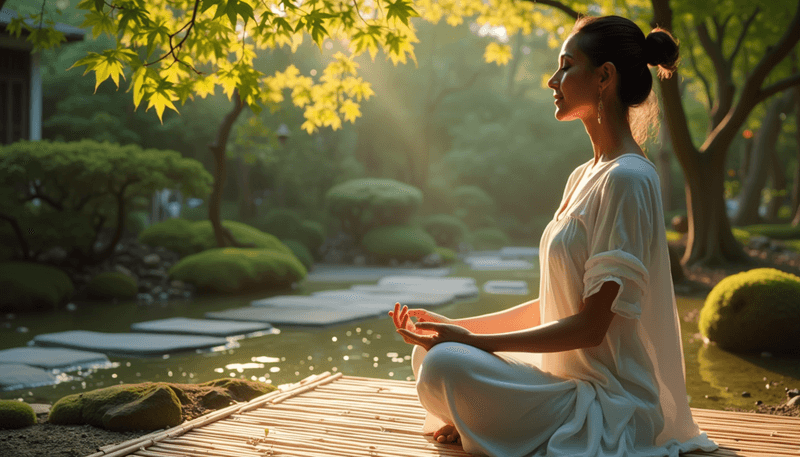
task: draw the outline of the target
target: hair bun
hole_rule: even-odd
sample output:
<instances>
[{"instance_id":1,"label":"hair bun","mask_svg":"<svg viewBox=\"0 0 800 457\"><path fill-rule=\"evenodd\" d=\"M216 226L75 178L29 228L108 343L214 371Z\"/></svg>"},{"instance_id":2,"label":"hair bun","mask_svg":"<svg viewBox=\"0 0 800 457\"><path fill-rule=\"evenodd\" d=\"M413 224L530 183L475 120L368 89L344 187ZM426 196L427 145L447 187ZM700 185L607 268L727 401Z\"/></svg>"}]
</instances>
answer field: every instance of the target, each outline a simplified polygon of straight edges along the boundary
<instances>
[{"instance_id":1,"label":"hair bun","mask_svg":"<svg viewBox=\"0 0 800 457\"><path fill-rule=\"evenodd\" d=\"M647 63L652 66L658 66L658 76L662 79L669 78L676 69L679 56L679 51L678 44L672 35L664 29L657 28L652 30L645 40L644 52Z\"/></svg>"}]
</instances>

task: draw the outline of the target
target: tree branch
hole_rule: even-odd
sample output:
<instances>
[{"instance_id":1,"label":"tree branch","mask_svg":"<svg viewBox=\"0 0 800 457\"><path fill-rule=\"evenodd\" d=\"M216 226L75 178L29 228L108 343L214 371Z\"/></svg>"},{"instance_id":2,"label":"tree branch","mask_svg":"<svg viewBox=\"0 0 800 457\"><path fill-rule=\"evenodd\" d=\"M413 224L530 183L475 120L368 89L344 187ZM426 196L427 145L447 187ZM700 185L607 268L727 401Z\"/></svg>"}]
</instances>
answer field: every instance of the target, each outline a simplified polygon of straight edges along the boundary
<instances>
[{"instance_id":1,"label":"tree branch","mask_svg":"<svg viewBox=\"0 0 800 457\"><path fill-rule=\"evenodd\" d=\"M544 5L549 6L562 11L572 18L577 20L583 14L576 11L570 7L556 0L523 0L534 3L538 3Z\"/></svg>"},{"instance_id":2,"label":"tree branch","mask_svg":"<svg viewBox=\"0 0 800 457\"><path fill-rule=\"evenodd\" d=\"M701 45L711 59L718 77L721 78L725 73L725 61L719 41L716 41L711 38L705 23L701 23L695 27L701 44Z\"/></svg>"},{"instance_id":3,"label":"tree branch","mask_svg":"<svg viewBox=\"0 0 800 457\"><path fill-rule=\"evenodd\" d=\"M697 76L702 83L705 89L708 100L708 110L710 111L714 105L714 98L711 85L700 69L695 56L691 43L689 43L688 52L690 62ZM682 26L685 38L690 36L688 28L684 23Z\"/></svg>"},{"instance_id":4,"label":"tree branch","mask_svg":"<svg viewBox=\"0 0 800 457\"><path fill-rule=\"evenodd\" d=\"M733 61L738 53L744 41L746 35L753 21L757 15L760 11L760 7L757 6L752 13L747 19L742 26L742 29L732 52L727 61L732 65Z\"/></svg>"},{"instance_id":5,"label":"tree branch","mask_svg":"<svg viewBox=\"0 0 800 457\"><path fill-rule=\"evenodd\" d=\"M779 92L781 92L792 87L800 84L800 74L795 74L791 76L783 79L771 85L761 89L758 96L760 102L769 97Z\"/></svg>"},{"instance_id":6,"label":"tree branch","mask_svg":"<svg viewBox=\"0 0 800 457\"><path fill-rule=\"evenodd\" d=\"M0 220L4 220L10 224L17 237L19 243L22 250L23 258L27 260L30 256L29 247L22 230L17 220L13 217L4 213L0 213Z\"/></svg>"},{"instance_id":7,"label":"tree branch","mask_svg":"<svg viewBox=\"0 0 800 457\"><path fill-rule=\"evenodd\" d=\"M460 86L446 88L439 92L439 93L434 101L427 105L427 110L429 113L434 111L442 101L446 97L451 94L463 91L467 89L472 86L483 71L483 65L480 70L476 71L470 78L470 79Z\"/></svg>"}]
</instances>

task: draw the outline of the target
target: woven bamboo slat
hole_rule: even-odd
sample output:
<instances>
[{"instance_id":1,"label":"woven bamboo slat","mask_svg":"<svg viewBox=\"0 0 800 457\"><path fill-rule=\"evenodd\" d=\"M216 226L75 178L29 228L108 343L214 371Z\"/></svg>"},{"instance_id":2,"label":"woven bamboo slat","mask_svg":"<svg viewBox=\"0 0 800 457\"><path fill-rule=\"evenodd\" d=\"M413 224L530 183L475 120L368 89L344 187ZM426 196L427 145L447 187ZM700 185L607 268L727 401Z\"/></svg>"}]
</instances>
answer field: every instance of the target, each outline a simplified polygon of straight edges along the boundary
<instances>
[{"instance_id":1,"label":"woven bamboo slat","mask_svg":"<svg viewBox=\"0 0 800 457\"><path fill-rule=\"evenodd\" d=\"M127 442L105 447L88 457L183 457L187 456L234 457L468 457L460 446L440 444L420 432L425 413L418 401L413 382L346 376L326 372L306 379L246 403L237 404L170 429L155 432ZM694 416L701 429L720 445L720 449L711 453L697 451L682 455L686 457L800 457L800 418L711 410L693 409Z\"/></svg>"}]
</instances>

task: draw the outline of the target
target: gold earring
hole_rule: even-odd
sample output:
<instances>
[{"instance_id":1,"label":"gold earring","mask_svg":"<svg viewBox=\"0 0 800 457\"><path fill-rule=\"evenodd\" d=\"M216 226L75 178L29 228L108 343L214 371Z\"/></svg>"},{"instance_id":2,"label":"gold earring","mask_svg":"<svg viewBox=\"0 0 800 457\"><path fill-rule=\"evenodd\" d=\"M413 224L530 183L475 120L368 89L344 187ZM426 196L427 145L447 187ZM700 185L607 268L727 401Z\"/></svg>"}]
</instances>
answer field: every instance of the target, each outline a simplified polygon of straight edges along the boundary
<instances>
[{"instance_id":1,"label":"gold earring","mask_svg":"<svg viewBox=\"0 0 800 457\"><path fill-rule=\"evenodd\" d=\"M602 124L602 120L601 117L603 109L603 104L602 99L600 99L598 105L597 116L598 124Z\"/></svg>"}]
</instances>

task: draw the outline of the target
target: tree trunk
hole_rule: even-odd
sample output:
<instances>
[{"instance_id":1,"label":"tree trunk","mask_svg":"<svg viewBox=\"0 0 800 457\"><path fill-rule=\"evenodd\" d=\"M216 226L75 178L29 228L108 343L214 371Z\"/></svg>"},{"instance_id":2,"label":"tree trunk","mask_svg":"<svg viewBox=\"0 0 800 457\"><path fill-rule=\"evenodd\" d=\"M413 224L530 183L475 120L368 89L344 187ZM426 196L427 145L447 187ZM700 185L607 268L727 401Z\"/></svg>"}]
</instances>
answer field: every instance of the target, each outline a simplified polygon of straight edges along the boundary
<instances>
[{"instance_id":1,"label":"tree trunk","mask_svg":"<svg viewBox=\"0 0 800 457\"><path fill-rule=\"evenodd\" d=\"M781 207L786 199L786 183L785 172L778 156L776 149L774 147L769 150L772 178L772 187L774 191L767 208L767 213L766 218L768 222L778 222L778 214Z\"/></svg>"},{"instance_id":2,"label":"tree trunk","mask_svg":"<svg viewBox=\"0 0 800 457\"><path fill-rule=\"evenodd\" d=\"M794 101L795 105L796 135L796 140L797 144L796 149L796 153L797 163L795 168L792 193L791 206L792 212L794 215L792 222L793 227L800 224L800 90L795 91L795 97Z\"/></svg>"},{"instance_id":3,"label":"tree trunk","mask_svg":"<svg viewBox=\"0 0 800 457\"><path fill-rule=\"evenodd\" d=\"M248 245L238 242L227 228L222 226L220 210L222 195L226 179L226 158L225 154L227 141L233 125L243 110L244 106L237 89L233 94L234 107L225 117L219 129L215 142L209 145L210 150L214 158L215 166L212 192L209 198L209 219L212 225L216 242L218 247L234 246L239 247L251 247L255 245Z\"/></svg>"},{"instance_id":4,"label":"tree trunk","mask_svg":"<svg viewBox=\"0 0 800 457\"><path fill-rule=\"evenodd\" d=\"M783 122L779 116L792 108L795 89L790 89L770 104L761 126L755 136L753 149L750 157L748 174L745 178L739 198L739 208L733 219L733 224L739 226L758 224L761 220L758 212L762 197L762 193L770 171L770 163Z\"/></svg>"},{"instance_id":5,"label":"tree trunk","mask_svg":"<svg viewBox=\"0 0 800 457\"><path fill-rule=\"evenodd\" d=\"M745 138L742 149L741 163L739 172L740 180L743 181L746 179L749 173L753 147L754 142L752 138Z\"/></svg>"}]
</instances>

